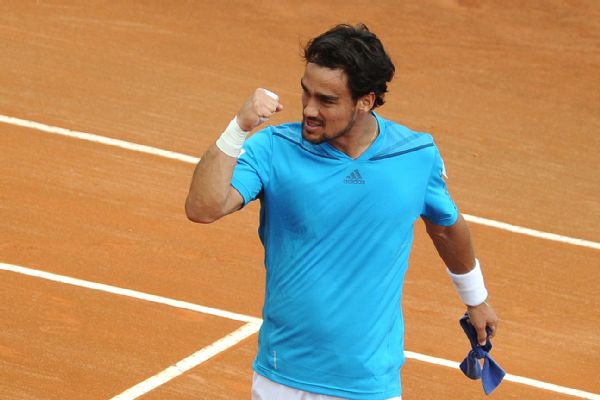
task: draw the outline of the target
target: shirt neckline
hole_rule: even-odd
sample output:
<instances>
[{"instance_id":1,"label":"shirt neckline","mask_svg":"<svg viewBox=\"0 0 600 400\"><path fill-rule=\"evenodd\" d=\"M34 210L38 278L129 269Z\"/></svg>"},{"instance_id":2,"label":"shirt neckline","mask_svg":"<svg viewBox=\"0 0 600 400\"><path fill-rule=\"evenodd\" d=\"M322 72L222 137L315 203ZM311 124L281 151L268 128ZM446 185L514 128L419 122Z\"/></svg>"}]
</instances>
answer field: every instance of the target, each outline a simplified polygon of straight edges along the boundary
<instances>
[{"instance_id":1,"label":"shirt neckline","mask_svg":"<svg viewBox=\"0 0 600 400\"><path fill-rule=\"evenodd\" d=\"M353 158L348 155L335 147L328 142L323 142L323 149L329 154L337 158L346 159L352 161L357 161L367 159L373 155L380 147L385 133L385 125L383 121L379 115L373 111L370 113L375 117L379 132L376 138L362 154L356 158Z\"/></svg>"}]
</instances>

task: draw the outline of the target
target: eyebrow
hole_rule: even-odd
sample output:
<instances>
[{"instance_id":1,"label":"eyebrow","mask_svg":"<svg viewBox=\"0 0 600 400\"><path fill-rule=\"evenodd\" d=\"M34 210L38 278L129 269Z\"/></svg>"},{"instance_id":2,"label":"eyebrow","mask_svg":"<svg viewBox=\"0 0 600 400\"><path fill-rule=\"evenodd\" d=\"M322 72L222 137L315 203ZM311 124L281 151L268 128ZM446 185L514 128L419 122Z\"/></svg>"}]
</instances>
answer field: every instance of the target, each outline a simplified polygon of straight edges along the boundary
<instances>
[{"instance_id":1,"label":"eyebrow","mask_svg":"<svg viewBox=\"0 0 600 400\"><path fill-rule=\"evenodd\" d=\"M340 98L337 96L332 96L317 92L315 95L318 99L324 102L334 102L338 100ZM300 82L301 86L302 87L304 91L309 92L309 91L301 78Z\"/></svg>"}]
</instances>

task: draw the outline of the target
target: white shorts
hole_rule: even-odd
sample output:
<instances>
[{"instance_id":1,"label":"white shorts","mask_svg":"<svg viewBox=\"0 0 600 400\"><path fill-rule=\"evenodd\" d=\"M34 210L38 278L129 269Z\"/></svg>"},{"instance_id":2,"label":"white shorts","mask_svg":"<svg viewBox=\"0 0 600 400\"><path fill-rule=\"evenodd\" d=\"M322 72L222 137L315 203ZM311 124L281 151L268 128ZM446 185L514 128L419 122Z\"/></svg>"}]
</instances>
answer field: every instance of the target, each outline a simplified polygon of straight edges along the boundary
<instances>
[{"instance_id":1,"label":"white shorts","mask_svg":"<svg viewBox=\"0 0 600 400\"><path fill-rule=\"evenodd\" d=\"M342 398L307 392L289 387L272 381L265 377L255 372L253 376L252 395L252 400L344 400ZM401 400L401 397L394 397L386 400Z\"/></svg>"}]
</instances>

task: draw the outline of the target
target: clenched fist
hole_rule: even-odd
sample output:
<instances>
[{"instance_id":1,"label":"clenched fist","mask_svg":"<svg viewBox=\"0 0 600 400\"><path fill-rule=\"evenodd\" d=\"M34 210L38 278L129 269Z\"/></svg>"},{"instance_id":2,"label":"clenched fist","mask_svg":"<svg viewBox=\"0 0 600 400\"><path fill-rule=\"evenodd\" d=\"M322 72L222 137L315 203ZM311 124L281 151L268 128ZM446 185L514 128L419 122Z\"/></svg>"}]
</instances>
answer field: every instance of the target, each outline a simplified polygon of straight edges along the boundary
<instances>
[{"instance_id":1,"label":"clenched fist","mask_svg":"<svg viewBox=\"0 0 600 400\"><path fill-rule=\"evenodd\" d=\"M237 114L237 122L241 129L245 131L250 131L273 116L277 112L283 110L283 106L279 101L279 97L274 93L262 88L258 88L254 92L251 97L247 100Z\"/></svg>"}]
</instances>

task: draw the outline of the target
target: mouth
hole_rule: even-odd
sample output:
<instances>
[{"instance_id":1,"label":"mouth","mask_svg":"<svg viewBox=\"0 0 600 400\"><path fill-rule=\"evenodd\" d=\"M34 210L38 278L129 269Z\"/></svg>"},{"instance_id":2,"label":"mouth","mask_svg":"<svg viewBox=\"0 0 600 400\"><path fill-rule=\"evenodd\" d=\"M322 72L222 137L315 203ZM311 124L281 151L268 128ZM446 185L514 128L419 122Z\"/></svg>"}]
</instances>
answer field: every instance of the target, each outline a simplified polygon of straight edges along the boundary
<instances>
[{"instance_id":1,"label":"mouth","mask_svg":"<svg viewBox=\"0 0 600 400\"><path fill-rule=\"evenodd\" d=\"M305 131L308 133L314 133L320 129L324 125L319 120L311 118L305 118L303 122L303 126Z\"/></svg>"}]
</instances>

